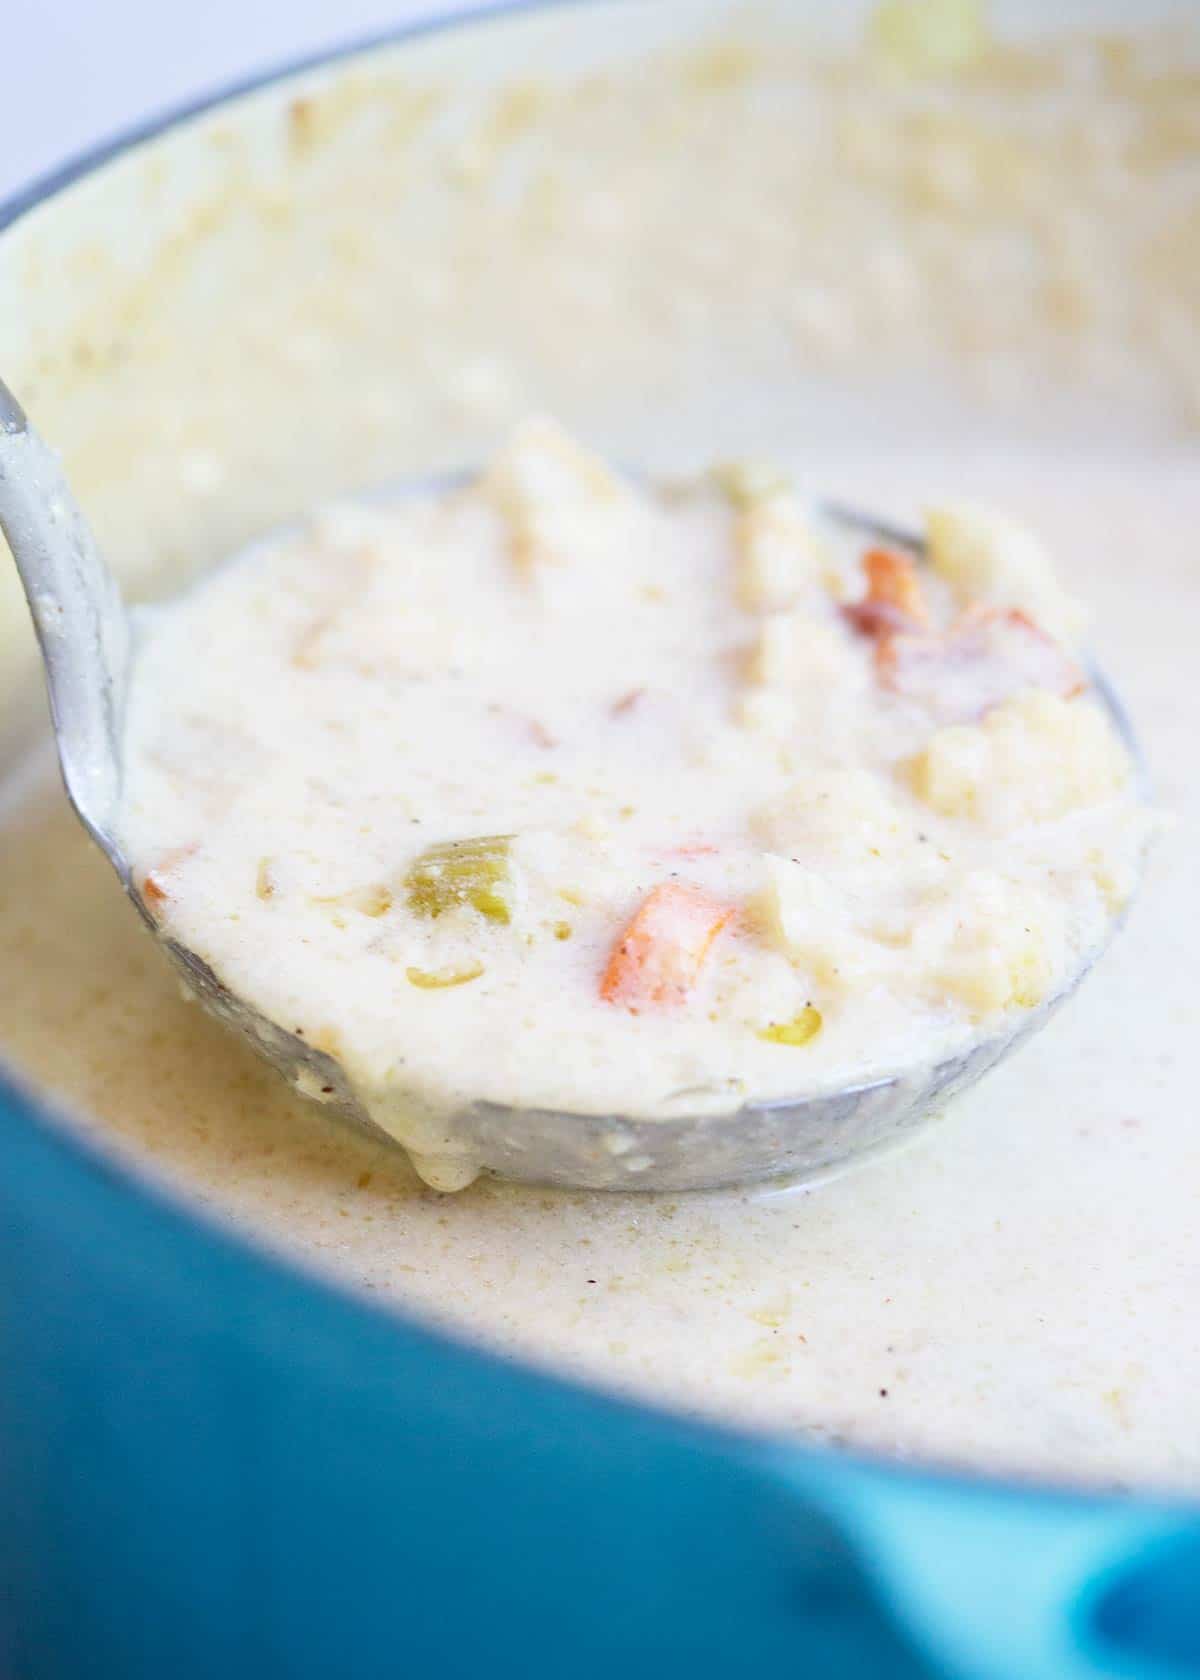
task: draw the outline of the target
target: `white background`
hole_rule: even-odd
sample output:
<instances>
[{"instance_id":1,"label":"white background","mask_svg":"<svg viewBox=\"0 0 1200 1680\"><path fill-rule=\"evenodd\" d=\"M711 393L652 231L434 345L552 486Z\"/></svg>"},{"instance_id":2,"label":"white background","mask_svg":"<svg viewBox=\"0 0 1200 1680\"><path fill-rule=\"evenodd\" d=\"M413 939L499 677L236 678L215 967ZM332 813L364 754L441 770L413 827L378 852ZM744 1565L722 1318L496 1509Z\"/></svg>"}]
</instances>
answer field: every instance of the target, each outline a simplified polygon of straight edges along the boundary
<instances>
[{"instance_id":1,"label":"white background","mask_svg":"<svg viewBox=\"0 0 1200 1680\"><path fill-rule=\"evenodd\" d=\"M437 11L464 9L468 0L311 0L0 0L0 52L4 83L0 96L0 199L76 153L138 121L261 69Z\"/></svg>"}]
</instances>

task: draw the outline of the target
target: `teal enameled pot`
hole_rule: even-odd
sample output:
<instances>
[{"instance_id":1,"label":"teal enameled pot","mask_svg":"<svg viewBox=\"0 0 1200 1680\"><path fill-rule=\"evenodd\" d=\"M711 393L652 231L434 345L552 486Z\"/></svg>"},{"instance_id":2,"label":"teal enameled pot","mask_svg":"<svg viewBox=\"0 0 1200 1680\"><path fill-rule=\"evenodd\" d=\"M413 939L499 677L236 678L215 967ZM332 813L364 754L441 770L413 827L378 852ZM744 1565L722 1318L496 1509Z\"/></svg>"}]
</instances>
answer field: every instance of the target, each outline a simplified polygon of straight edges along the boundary
<instances>
[{"instance_id":1,"label":"teal enameled pot","mask_svg":"<svg viewBox=\"0 0 1200 1680\"><path fill-rule=\"evenodd\" d=\"M5 1680L375 1679L412 1675L483 1677L827 1675L846 1680L956 1675L1031 1680L1200 1673L1200 1519L1193 1508L956 1477L697 1425L507 1362L291 1267L112 1157L14 1074L0 1074L0 1668ZM596 291L580 290L575 334L533 299L516 301L523 260L537 288L537 231L498 221L474 122L482 103L512 128L537 119L531 77L635 75L639 57L720 25L725 7L693 0L601 0L447 19L230 91L99 150L0 210L0 367L45 433L57 442L109 555L135 591L170 583L321 493L472 459L492 428L498 343L511 380L572 421L586 413L627 438L665 399L665 354L677 354L680 398L699 352L686 332L646 369L597 365L585 342ZM41 689L15 589L0 593L0 749L12 763L40 725ZM534 242L489 290L470 193L497 225ZM814 27L846 28L844 9L797 6ZM715 87L731 60L709 54L704 73ZM631 295L615 252L611 296ZM455 166L431 170L427 146Z\"/></svg>"}]
</instances>

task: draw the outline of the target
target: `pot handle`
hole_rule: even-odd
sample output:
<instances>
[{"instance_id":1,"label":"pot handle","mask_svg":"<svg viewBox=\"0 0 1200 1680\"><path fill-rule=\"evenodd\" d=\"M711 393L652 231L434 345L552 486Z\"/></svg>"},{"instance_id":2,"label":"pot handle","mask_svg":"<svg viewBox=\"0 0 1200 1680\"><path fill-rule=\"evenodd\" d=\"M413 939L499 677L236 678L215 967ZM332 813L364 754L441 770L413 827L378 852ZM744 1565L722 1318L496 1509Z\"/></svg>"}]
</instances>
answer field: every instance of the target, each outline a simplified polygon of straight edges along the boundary
<instances>
[{"instance_id":1,"label":"pot handle","mask_svg":"<svg viewBox=\"0 0 1200 1680\"><path fill-rule=\"evenodd\" d=\"M1162 1680L1200 1675L1200 1516L1131 1501L1088 1499L892 1472L860 1464L798 1477L854 1548L894 1617L946 1674L973 1680Z\"/></svg>"}]
</instances>

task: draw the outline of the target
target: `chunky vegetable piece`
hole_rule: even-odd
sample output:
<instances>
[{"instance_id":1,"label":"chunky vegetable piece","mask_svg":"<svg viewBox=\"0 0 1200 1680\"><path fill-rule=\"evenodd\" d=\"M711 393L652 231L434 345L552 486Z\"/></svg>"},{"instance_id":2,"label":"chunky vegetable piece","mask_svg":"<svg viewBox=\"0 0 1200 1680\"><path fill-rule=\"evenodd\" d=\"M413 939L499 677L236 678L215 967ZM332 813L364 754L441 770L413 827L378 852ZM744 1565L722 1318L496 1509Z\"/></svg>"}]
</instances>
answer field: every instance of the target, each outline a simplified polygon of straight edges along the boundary
<instances>
[{"instance_id":1,"label":"chunky vegetable piece","mask_svg":"<svg viewBox=\"0 0 1200 1680\"><path fill-rule=\"evenodd\" d=\"M482 976L484 969L483 964L475 963L462 968L433 971L424 970L418 967L410 966L406 969L406 977L412 985L420 989L437 990L453 988L470 982Z\"/></svg>"},{"instance_id":2,"label":"chunky vegetable piece","mask_svg":"<svg viewBox=\"0 0 1200 1680\"><path fill-rule=\"evenodd\" d=\"M884 548L874 548L864 553L861 563L867 583L867 592L861 600L844 608L847 619L864 634L879 636L891 633L920 629L929 625L930 616L915 560L911 556Z\"/></svg>"},{"instance_id":3,"label":"chunky vegetable piece","mask_svg":"<svg viewBox=\"0 0 1200 1680\"><path fill-rule=\"evenodd\" d=\"M1021 609L969 608L945 633L928 635L896 634L883 636L876 649L876 667L881 683L888 689L921 702L944 721L978 720L999 703L1024 690L1042 690L1068 699L1082 692L1086 685L1084 675L1074 660Z\"/></svg>"},{"instance_id":4,"label":"chunky vegetable piece","mask_svg":"<svg viewBox=\"0 0 1200 1680\"><path fill-rule=\"evenodd\" d=\"M854 899L832 868L810 868L789 856L766 854L763 859L763 887L755 907L766 937L825 990L843 997L857 994L880 978L883 948L854 925Z\"/></svg>"},{"instance_id":5,"label":"chunky vegetable piece","mask_svg":"<svg viewBox=\"0 0 1200 1680\"><path fill-rule=\"evenodd\" d=\"M751 460L731 460L717 464L711 469L710 476L715 485L737 511L746 513L770 498L787 494L791 491L791 482L786 474L770 462Z\"/></svg>"},{"instance_id":6,"label":"chunky vegetable piece","mask_svg":"<svg viewBox=\"0 0 1200 1680\"><path fill-rule=\"evenodd\" d=\"M413 914L433 919L459 908L470 908L489 921L504 924L511 922L509 849L510 837L493 835L443 843L429 847L415 859L404 878L408 905Z\"/></svg>"},{"instance_id":7,"label":"chunky vegetable piece","mask_svg":"<svg viewBox=\"0 0 1200 1680\"><path fill-rule=\"evenodd\" d=\"M920 916L913 930L911 948L925 988L935 996L940 993L966 1008L974 1019L983 1020L1006 1008L1033 1009L1052 992L1056 977L1062 974L1065 932L1061 906L1040 887L1006 878L992 870L973 870L951 900L935 903Z\"/></svg>"},{"instance_id":8,"label":"chunky vegetable piece","mask_svg":"<svg viewBox=\"0 0 1200 1680\"><path fill-rule=\"evenodd\" d=\"M808 514L792 490L785 475L768 463L730 462L714 468L710 477L735 511L734 538L738 562L737 583L740 602L749 611L778 611L792 605L807 588L820 580L820 556Z\"/></svg>"},{"instance_id":9,"label":"chunky vegetable piece","mask_svg":"<svg viewBox=\"0 0 1200 1680\"><path fill-rule=\"evenodd\" d=\"M175 849L169 852L144 874L141 885L142 896L147 908L156 916L167 901L173 896L170 879L171 874L179 865L196 852L197 846L193 844Z\"/></svg>"},{"instance_id":10,"label":"chunky vegetable piece","mask_svg":"<svg viewBox=\"0 0 1200 1680\"><path fill-rule=\"evenodd\" d=\"M545 419L532 419L519 426L484 478L485 489L508 524L512 557L519 570L529 575L541 564L561 564L572 558L587 558L606 536L606 518L622 504L622 482L600 458L580 445L556 423Z\"/></svg>"},{"instance_id":11,"label":"chunky vegetable piece","mask_svg":"<svg viewBox=\"0 0 1200 1680\"><path fill-rule=\"evenodd\" d=\"M1068 646L1076 646L1085 621L1084 611L1060 584L1044 546L1030 530L988 509L969 504L953 504L930 509L926 517L927 547L932 571L948 586L958 604L1020 609L1050 634Z\"/></svg>"},{"instance_id":12,"label":"chunky vegetable piece","mask_svg":"<svg viewBox=\"0 0 1200 1680\"><path fill-rule=\"evenodd\" d=\"M975 602L967 606L947 628L935 630L916 561L910 555L875 547L861 557L868 588L862 599L842 608L845 619L859 632L874 639L876 672L883 687L922 704L944 721L970 721L984 716L993 706L1026 689L1040 689L1069 699L1087 686L1079 666L1055 638L1047 634L1024 607ZM1006 581L998 559L974 527L971 546L961 527L940 516L931 516L931 531L938 534L938 557L954 588L960 580L951 560L970 575L969 559L989 582ZM1033 582L1046 583L1031 561L1018 571L1018 582L1034 594ZM1018 539L1008 532L1009 542L1005 555ZM948 545L947 532L954 532L957 541ZM1018 545L1018 561L1026 552Z\"/></svg>"},{"instance_id":13,"label":"chunky vegetable piece","mask_svg":"<svg viewBox=\"0 0 1200 1680\"><path fill-rule=\"evenodd\" d=\"M736 528L739 597L744 608L755 611L780 610L794 603L808 588L820 581L820 556L806 513L796 498L789 494L769 496L738 514Z\"/></svg>"},{"instance_id":14,"label":"chunky vegetable piece","mask_svg":"<svg viewBox=\"0 0 1200 1680\"><path fill-rule=\"evenodd\" d=\"M153 911L160 906L168 899L169 895L168 891L160 876L152 870L145 875L142 885L142 894L146 903Z\"/></svg>"},{"instance_id":15,"label":"chunky vegetable piece","mask_svg":"<svg viewBox=\"0 0 1200 1680\"><path fill-rule=\"evenodd\" d=\"M600 994L605 1001L626 1007L634 1014L647 1007L668 1008L683 1003L695 984L714 940L733 918L735 908L693 885L670 881L652 889L618 939L601 979Z\"/></svg>"},{"instance_id":16,"label":"chunky vegetable piece","mask_svg":"<svg viewBox=\"0 0 1200 1680\"><path fill-rule=\"evenodd\" d=\"M1028 823L1051 822L1117 796L1126 785L1131 771L1128 756L1100 712L1088 703L1073 704L1051 694L1032 691L1009 700L992 710L980 725L953 725L937 731L911 765L912 787L919 798L941 814L1005 830Z\"/></svg>"},{"instance_id":17,"label":"chunky vegetable piece","mask_svg":"<svg viewBox=\"0 0 1200 1680\"><path fill-rule=\"evenodd\" d=\"M790 1021L772 1024L760 1030L757 1036L764 1041L786 1046L800 1047L810 1042L821 1029L823 1023L821 1013L815 1006L809 1004Z\"/></svg>"}]
</instances>

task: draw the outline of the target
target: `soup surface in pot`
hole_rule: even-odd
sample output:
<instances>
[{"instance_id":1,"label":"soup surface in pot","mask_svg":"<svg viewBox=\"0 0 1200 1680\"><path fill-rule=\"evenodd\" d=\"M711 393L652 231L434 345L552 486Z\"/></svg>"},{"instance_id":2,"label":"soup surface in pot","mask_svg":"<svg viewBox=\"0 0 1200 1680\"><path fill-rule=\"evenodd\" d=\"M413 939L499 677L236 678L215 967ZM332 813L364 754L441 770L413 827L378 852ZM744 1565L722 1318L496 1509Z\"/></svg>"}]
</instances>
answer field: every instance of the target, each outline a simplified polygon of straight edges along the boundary
<instances>
[{"instance_id":1,"label":"soup surface in pot","mask_svg":"<svg viewBox=\"0 0 1200 1680\"><path fill-rule=\"evenodd\" d=\"M1097 643L1140 724L1161 804L1179 819L1159 845L1127 929L1068 1010L912 1148L815 1188L677 1196L560 1193L483 1181L450 1198L422 1186L400 1156L339 1129L180 996L174 978L66 808L46 766L11 784L0 841L0 965L4 1053L96 1130L264 1240L359 1287L516 1353L693 1411L921 1458L1098 1482L1200 1486L1195 1407L1200 1351L1194 1302L1200 1271L1200 1159L1191 1058L1198 1018L1190 948L1200 917L1200 890L1190 856L1197 811L1193 650L1200 595L1193 540L1200 518L1200 480L1188 461L950 455L892 463L831 457L819 470L832 490L908 516L914 494L936 479L1012 508L1053 544L1068 584L1096 604Z\"/></svg>"},{"instance_id":2,"label":"soup surface in pot","mask_svg":"<svg viewBox=\"0 0 1200 1680\"><path fill-rule=\"evenodd\" d=\"M405 471L481 461L485 442L529 410L554 412L618 461L662 471L745 452L781 458L808 497L828 496L912 524L927 498L972 497L1004 509L1043 538L1069 591L1094 608L1092 646L1135 718L1166 828L1123 932L1067 1009L909 1149L819 1186L692 1195L570 1194L478 1181L451 1198L422 1185L401 1154L341 1128L191 1005L62 799L48 756L7 781L0 810L0 1054L104 1143L301 1264L522 1357L697 1414L976 1469L1200 1491L1200 1131L1196 1128L1198 688L1200 498L1196 50L1181 34L989 41L980 6L886 1L864 32L882 63L814 59L806 40L699 39L684 53L630 47L601 7L569 7L453 45L413 46L217 117L208 149L129 156L123 196L96 201L138 230L134 240L73 236L66 197L5 232L0 264L5 369L54 443L126 578L223 554L320 498ZM28 635L7 580L0 590L0 676ZM673 7L622 7L631 35ZM1010 7L1030 21L1057 28L1057 8ZM90 308L69 333L60 318L77 292ZM513 85L470 92L497 61ZM586 16L604 40L566 52ZM712 27L716 1L691 8L697 31ZM810 8L841 23L853 8Z\"/></svg>"}]
</instances>

